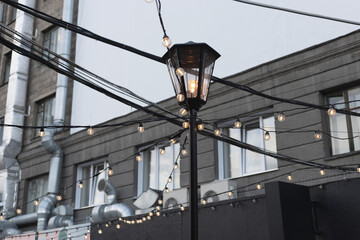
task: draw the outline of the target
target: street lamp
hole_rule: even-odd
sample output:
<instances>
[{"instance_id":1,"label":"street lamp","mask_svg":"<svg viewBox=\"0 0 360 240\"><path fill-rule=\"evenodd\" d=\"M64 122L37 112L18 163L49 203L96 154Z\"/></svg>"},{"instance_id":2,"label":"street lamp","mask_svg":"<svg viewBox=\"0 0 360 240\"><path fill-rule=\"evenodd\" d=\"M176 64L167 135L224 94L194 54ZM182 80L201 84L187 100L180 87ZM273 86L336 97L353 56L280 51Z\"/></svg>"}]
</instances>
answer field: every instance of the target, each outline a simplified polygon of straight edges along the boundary
<instances>
[{"instance_id":1,"label":"street lamp","mask_svg":"<svg viewBox=\"0 0 360 240\"><path fill-rule=\"evenodd\" d=\"M216 58L217 59L221 55L205 43L199 43L189 42L184 44L174 44L163 57L163 61L167 64L170 75L177 99L180 106L187 108L190 114L190 192L190 213L191 217L190 221L191 227L191 240L198 240L198 211L197 166L197 152L196 125L197 111L206 103L209 91L210 84Z\"/></svg>"}]
</instances>

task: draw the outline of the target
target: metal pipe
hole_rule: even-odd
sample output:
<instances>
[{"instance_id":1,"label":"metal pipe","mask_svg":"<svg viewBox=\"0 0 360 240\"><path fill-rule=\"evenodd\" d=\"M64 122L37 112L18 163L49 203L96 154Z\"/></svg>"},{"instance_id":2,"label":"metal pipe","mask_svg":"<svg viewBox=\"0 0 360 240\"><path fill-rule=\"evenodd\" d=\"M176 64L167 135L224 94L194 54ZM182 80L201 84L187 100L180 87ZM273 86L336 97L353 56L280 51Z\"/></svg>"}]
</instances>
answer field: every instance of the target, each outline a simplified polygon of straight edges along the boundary
<instances>
[{"instance_id":1,"label":"metal pipe","mask_svg":"<svg viewBox=\"0 0 360 240\"><path fill-rule=\"evenodd\" d=\"M122 217L126 217L134 215L134 210L127 205L123 203L114 203L116 204L106 205L106 204L94 207L92 211L92 221L95 222L113 219Z\"/></svg>"},{"instance_id":2,"label":"metal pipe","mask_svg":"<svg viewBox=\"0 0 360 240\"><path fill-rule=\"evenodd\" d=\"M112 204L117 202L117 193L115 188L108 180L102 179L101 179L98 184L98 190L100 191L104 191L106 193L109 204Z\"/></svg>"},{"instance_id":3,"label":"metal pipe","mask_svg":"<svg viewBox=\"0 0 360 240\"><path fill-rule=\"evenodd\" d=\"M38 216L36 212L28 214L17 216L10 219L9 218L9 222L11 222L19 226L28 224L35 223L37 220L37 216Z\"/></svg>"},{"instance_id":4,"label":"metal pipe","mask_svg":"<svg viewBox=\"0 0 360 240\"><path fill-rule=\"evenodd\" d=\"M3 198L4 206L3 211L5 218L15 216L15 212L18 196L17 191L20 172L20 167L16 157L21 152L23 132L22 128L4 128L3 141L2 145L0 148L0 169L4 169L6 178L4 183L5 187ZM10 67L10 72L6 102L5 124L23 125L24 121L24 115L26 107L26 100L28 76L30 59L12 51L12 55ZM31 36L33 31L34 17L27 14L23 14L18 10L15 26L15 30L25 35ZM35 0L19 0L20 3L32 8L35 7Z\"/></svg>"},{"instance_id":5,"label":"metal pipe","mask_svg":"<svg viewBox=\"0 0 360 240\"><path fill-rule=\"evenodd\" d=\"M37 228L38 231L46 230L48 225L48 221L51 215L51 212L53 207L56 203L56 196L52 194L48 194L50 195L45 196L43 200L40 203L38 207L37 214L38 215Z\"/></svg>"},{"instance_id":6,"label":"metal pipe","mask_svg":"<svg viewBox=\"0 0 360 240\"><path fill-rule=\"evenodd\" d=\"M190 234L191 240L198 240L198 185L197 180L198 182L197 175L197 144L196 125L196 121L197 113L195 109L190 109L190 166L190 228Z\"/></svg>"}]
</instances>

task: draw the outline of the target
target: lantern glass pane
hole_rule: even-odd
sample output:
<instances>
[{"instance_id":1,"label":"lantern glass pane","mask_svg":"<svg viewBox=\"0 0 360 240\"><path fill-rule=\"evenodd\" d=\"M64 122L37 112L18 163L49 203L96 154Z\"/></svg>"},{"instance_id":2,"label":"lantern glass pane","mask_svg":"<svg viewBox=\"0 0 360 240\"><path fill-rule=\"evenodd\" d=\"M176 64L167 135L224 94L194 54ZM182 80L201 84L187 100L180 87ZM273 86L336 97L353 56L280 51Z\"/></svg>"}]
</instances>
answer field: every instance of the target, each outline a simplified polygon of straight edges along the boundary
<instances>
[{"instance_id":1,"label":"lantern glass pane","mask_svg":"<svg viewBox=\"0 0 360 240\"><path fill-rule=\"evenodd\" d=\"M177 74L176 73L176 69L178 65L179 67L177 55L176 51L175 51L171 58L167 59L167 63L168 69L172 82L175 92L176 95L180 93L181 91L181 85L180 80Z\"/></svg>"},{"instance_id":2,"label":"lantern glass pane","mask_svg":"<svg viewBox=\"0 0 360 240\"><path fill-rule=\"evenodd\" d=\"M203 61L202 72L201 77L202 75L202 81L201 85L202 87L200 95L200 98L205 101L207 101L207 98L211 80L212 75L216 58L214 55L210 54L209 53L208 51L204 51L203 54Z\"/></svg>"},{"instance_id":3,"label":"lantern glass pane","mask_svg":"<svg viewBox=\"0 0 360 240\"><path fill-rule=\"evenodd\" d=\"M186 97L189 98L196 98L198 94L198 85L199 87L198 80L198 70L197 68L193 68L187 69L189 68L184 68L185 72L184 77L185 83Z\"/></svg>"}]
</instances>

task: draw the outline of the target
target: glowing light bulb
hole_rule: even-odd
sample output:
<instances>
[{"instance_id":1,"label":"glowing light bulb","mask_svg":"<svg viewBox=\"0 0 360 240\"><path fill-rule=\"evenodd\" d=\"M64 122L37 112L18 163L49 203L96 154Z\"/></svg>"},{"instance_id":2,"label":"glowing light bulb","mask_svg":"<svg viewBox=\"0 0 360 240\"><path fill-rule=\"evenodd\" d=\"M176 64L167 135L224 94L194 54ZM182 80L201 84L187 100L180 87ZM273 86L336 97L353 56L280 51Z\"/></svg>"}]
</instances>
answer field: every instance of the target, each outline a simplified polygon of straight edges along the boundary
<instances>
[{"instance_id":1,"label":"glowing light bulb","mask_svg":"<svg viewBox=\"0 0 360 240\"><path fill-rule=\"evenodd\" d=\"M234 124L234 127L237 128L241 128L242 124L242 122L238 119L237 119Z\"/></svg>"},{"instance_id":2,"label":"glowing light bulb","mask_svg":"<svg viewBox=\"0 0 360 240\"><path fill-rule=\"evenodd\" d=\"M178 103L179 102L183 102L185 100L185 96L182 94L180 92L177 96Z\"/></svg>"},{"instance_id":3,"label":"glowing light bulb","mask_svg":"<svg viewBox=\"0 0 360 240\"><path fill-rule=\"evenodd\" d=\"M221 132L220 129L215 129L214 132L215 135L218 136L222 133Z\"/></svg>"},{"instance_id":4,"label":"glowing light bulb","mask_svg":"<svg viewBox=\"0 0 360 240\"><path fill-rule=\"evenodd\" d=\"M319 130L315 132L314 137L316 140L320 140L322 137L322 136Z\"/></svg>"},{"instance_id":5,"label":"glowing light bulb","mask_svg":"<svg viewBox=\"0 0 360 240\"><path fill-rule=\"evenodd\" d=\"M153 216L153 212L149 212L149 215L150 217Z\"/></svg>"},{"instance_id":6,"label":"glowing light bulb","mask_svg":"<svg viewBox=\"0 0 360 240\"><path fill-rule=\"evenodd\" d=\"M91 136L92 135L94 134L94 129L91 127L90 126L87 130L87 134Z\"/></svg>"},{"instance_id":7,"label":"glowing light bulb","mask_svg":"<svg viewBox=\"0 0 360 240\"><path fill-rule=\"evenodd\" d=\"M357 172L359 172L360 174L360 165L358 166L357 167Z\"/></svg>"},{"instance_id":8,"label":"glowing light bulb","mask_svg":"<svg viewBox=\"0 0 360 240\"><path fill-rule=\"evenodd\" d=\"M116 224L116 228L119 229L120 229L120 224Z\"/></svg>"},{"instance_id":9,"label":"glowing light bulb","mask_svg":"<svg viewBox=\"0 0 360 240\"><path fill-rule=\"evenodd\" d=\"M141 154L136 154L136 161L140 162L141 160L142 162L142 158Z\"/></svg>"},{"instance_id":10,"label":"glowing light bulb","mask_svg":"<svg viewBox=\"0 0 360 240\"><path fill-rule=\"evenodd\" d=\"M78 188L82 189L84 186L82 181L79 181L78 186Z\"/></svg>"},{"instance_id":11,"label":"glowing light bulb","mask_svg":"<svg viewBox=\"0 0 360 240\"><path fill-rule=\"evenodd\" d=\"M146 217L144 217L143 216L142 221L146 221Z\"/></svg>"},{"instance_id":12,"label":"glowing light bulb","mask_svg":"<svg viewBox=\"0 0 360 240\"><path fill-rule=\"evenodd\" d=\"M177 162L175 162L174 166L174 170L178 169L178 165L179 166Z\"/></svg>"},{"instance_id":13,"label":"glowing light bulb","mask_svg":"<svg viewBox=\"0 0 360 240\"><path fill-rule=\"evenodd\" d=\"M147 218L146 216L147 220L151 220L151 216L147 216Z\"/></svg>"},{"instance_id":14,"label":"glowing light bulb","mask_svg":"<svg viewBox=\"0 0 360 240\"><path fill-rule=\"evenodd\" d=\"M176 70L176 74L180 77L182 77L183 76L185 72L183 68L177 68Z\"/></svg>"},{"instance_id":15,"label":"glowing light bulb","mask_svg":"<svg viewBox=\"0 0 360 240\"><path fill-rule=\"evenodd\" d=\"M228 196L233 196L233 192L231 190L229 193L228 191Z\"/></svg>"},{"instance_id":16,"label":"glowing light bulb","mask_svg":"<svg viewBox=\"0 0 360 240\"><path fill-rule=\"evenodd\" d=\"M89 238L88 237L87 233L85 233L84 236L85 239Z\"/></svg>"},{"instance_id":17,"label":"glowing light bulb","mask_svg":"<svg viewBox=\"0 0 360 240\"><path fill-rule=\"evenodd\" d=\"M166 151L164 147L161 147L159 150L160 154L163 155L167 152Z\"/></svg>"},{"instance_id":18,"label":"glowing light bulb","mask_svg":"<svg viewBox=\"0 0 360 240\"><path fill-rule=\"evenodd\" d=\"M20 207L16 209L16 213L19 214L23 213L22 212L22 211Z\"/></svg>"},{"instance_id":19,"label":"glowing light bulb","mask_svg":"<svg viewBox=\"0 0 360 240\"><path fill-rule=\"evenodd\" d=\"M323 169L320 170L320 175L323 175L321 176L325 175L325 170Z\"/></svg>"},{"instance_id":20,"label":"glowing light bulb","mask_svg":"<svg viewBox=\"0 0 360 240\"><path fill-rule=\"evenodd\" d=\"M166 192L164 193L169 193L170 191L168 187L165 187L164 191Z\"/></svg>"},{"instance_id":21,"label":"glowing light bulb","mask_svg":"<svg viewBox=\"0 0 360 240\"><path fill-rule=\"evenodd\" d=\"M181 154L184 156L186 156L188 153L187 149L184 147L183 147L181 151Z\"/></svg>"},{"instance_id":22,"label":"glowing light bulb","mask_svg":"<svg viewBox=\"0 0 360 240\"><path fill-rule=\"evenodd\" d=\"M205 130L204 129L204 124L203 123L199 123L197 127L199 131Z\"/></svg>"},{"instance_id":23,"label":"glowing light bulb","mask_svg":"<svg viewBox=\"0 0 360 240\"><path fill-rule=\"evenodd\" d=\"M336 110L333 105L331 105L327 112L328 112L329 117L330 116L334 116L336 114Z\"/></svg>"},{"instance_id":24,"label":"glowing light bulb","mask_svg":"<svg viewBox=\"0 0 360 240\"><path fill-rule=\"evenodd\" d=\"M285 121L285 114L282 112L280 112L277 118L279 122L281 122Z\"/></svg>"},{"instance_id":25,"label":"glowing light bulb","mask_svg":"<svg viewBox=\"0 0 360 240\"><path fill-rule=\"evenodd\" d=\"M161 213L158 211L157 213L156 211L156 216L160 216Z\"/></svg>"},{"instance_id":26,"label":"glowing light bulb","mask_svg":"<svg viewBox=\"0 0 360 240\"><path fill-rule=\"evenodd\" d=\"M292 176L293 175L289 174L288 173L287 178L289 181L292 181Z\"/></svg>"},{"instance_id":27,"label":"glowing light bulb","mask_svg":"<svg viewBox=\"0 0 360 240\"><path fill-rule=\"evenodd\" d=\"M135 224L135 220L133 220L132 219L131 224Z\"/></svg>"},{"instance_id":28,"label":"glowing light bulb","mask_svg":"<svg viewBox=\"0 0 360 240\"><path fill-rule=\"evenodd\" d=\"M179 111L181 116L185 116L188 112L186 108L181 108L180 111Z\"/></svg>"},{"instance_id":29,"label":"glowing light bulb","mask_svg":"<svg viewBox=\"0 0 360 240\"><path fill-rule=\"evenodd\" d=\"M57 201L61 201L62 199L62 197L59 193L56 197Z\"/></svg>"},{"instance_id":30,"label":"glowing light bulb","mask_svg":"<svg viewBox=\"0 0 360 240\"><path fill-rule=\"evenodd\" d=\"M162 41L163 45L164 46L168 48L170 47L172 42L170 38L169 37L165 35L166 36L164 36Z\"/></svg>"},{"instance_id":31,"label":"glowing light bulb","mask_svg":"<svg viewBox=\"0 0 360 240\"><path fill-rule=\"evenodd\" d=\"M114 172L112 168L110 167L108 167L108 175L110 176L114 174Z\"/></svg>"},{"instance_id":32,"label":"glowing light bulb","mask_svg":"<svg viewBox=\"0 0 360 240\"><path fill-rule=\"evenodd\" d=\"M156 206L155 210L156 209L158 211L162 208L160 206Z\"/></svg>"},{"instance_id":33,"label":"glowing light bulb","mask_svg":"<svg viewBox=\"0 0 360 240\"><path fill-rule=\"evenodd\" d=\"M141 122L138 126L138 132L142 133L143 131L144 133L144 127L142 123Z\"/></svg>"},{"instance_id":34,"label":"glowing light bulb","mask_svg":"<svg viewBox=\"0 0 360 240\"><path fill-rule=\"evenodd\" d=\"M190 125L189 122L186 121L182 123L183 128L185 129L189 128Z\"/></svg>"},{"instance_id":35,"label":"glowing light bulb","mask_svg":"<svg viewBox=\"0 0 360 240\"><path fill-rule=\"evenodd\" d=\"M39 205L39 199L37 199L34 201L34 205L37 206Z\"/></svg>"},{"instance_id":36,"label":"glowing light bulb","mask_svg":"<svg viewBox=\"0 0 360 240\"><path fill-rule=\"evenodd\" d=\"M99 228L98 233L98 234L102 234L103 233L101 228L100 230Z\"/></svg>"},{"instance_id":37,"label":"glowing light bulb","mask_svg":"<svg viewBox=\"0 0 360 240\"><path fill-rule=\"evenodd\" d=\"M204 199L201 201L202 205L206 205L207 203L208 202Z\"/></svg>"},{"instance_id":38,"label":"glowing light bulb","mask_svg":"<svg viewBox=\"0 0 360 240\"><path fill-rule=\"evenodd\" d=\"M258 183L256 187L257 187L258 191L259 190L262 188L260 183Z\"/></svg>"},{"instance_id":39,"label":"glowing light bulb","mask_svg":"<svg viewBox=\"0 0 360 240\"><path fill-rule=\"evenodd\" d=\"M191 93L195 93L197 89L197 81L195 80L190 80L188 86L190 94Z\"/></svg>"},{"instance_id":40,"label":"glowing light bulb","mask_svg":"<svg viewBox=\"0 0 360 240\"><path fill-rule=\"evenodd\" d=\"M173 144L177 143L176 142L176 140L177 139L174 138L170 139L170 143Z\"/></svg>"},{"instance_id":41,"label":"glowing light bulb","mask_svg":"<svg viewBox=\"0 0 360 240\"><path fill-rule=\"evenodd\" d=\"M4 217L3 213L0 213L0 221L3 221L4 219Z\"/></svg>"},{"instance_id":42,"label":"glowing light bulb","mask_svg":"<svg viewBox=\"0 0 360 240\"><path fill-rule=\"evenodd\" d=\"M163 204L163 200L161 199L159 199L158 202L159 205L162 205Z\"/></svg>"},{"instance_id":43,"label":"glowing light bulb","mask_svg":"<svg viewBox=\"0 0 360 240\"><path fill-rule=\"evenodd\" d=\"M46 136L45 135L45 133L44 128L41 128L39 132L39 136L42 137Z\"/></svg>"},{"instance_id":44,"label":"glowing light bulb","mask_svg":"<svg viewBox=\"0 0 360 240\"><path fill-rule=\"evenodd\" d=\"M173 177L169 176L168 181L168 183L171 183L172 182L172 178Z\"/></svg>"},{"instance_id":45,"label":"glowing light bulb","mask_svg":"<svg viewBox=\"0 0 360 240\"><path fill-rule=\"evenodd\" d=\"M264 139L267 141L270 140L270 134L267 130L264 135Z\"/></svg>"},{"instance_id":46,"label":"glowing light bulb","mask_svg":"<svg viewBox=\"0 0 360 240\"><path fill-rule=\"evenodd\" d=\"M185 207L182 205L180 205L180 210L183 211L185 210Z\"/></svg>"},{"instance_id":47,"label":"glowing light bulb","mask_svg":"<svg viewBox=\"0 0 360 240\"><path fill-rule=\"evenodd\" d=\"M155 0L144 0L148 3L151 3Z\"/></svg>"}]
</instances>

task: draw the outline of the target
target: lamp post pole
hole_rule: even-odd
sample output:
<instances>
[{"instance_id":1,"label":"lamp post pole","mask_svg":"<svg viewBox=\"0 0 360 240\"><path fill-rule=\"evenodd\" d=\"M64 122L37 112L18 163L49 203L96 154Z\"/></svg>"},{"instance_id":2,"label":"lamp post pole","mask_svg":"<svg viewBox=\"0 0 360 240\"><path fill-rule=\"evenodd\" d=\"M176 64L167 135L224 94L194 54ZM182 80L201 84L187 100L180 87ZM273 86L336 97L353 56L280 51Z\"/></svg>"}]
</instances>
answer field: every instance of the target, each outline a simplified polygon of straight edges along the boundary
<instances>
[{"instance_id":1,"label":"lamp post pole","mask_svg":"<svg viewBox=\"0 0 360 240\"><path fill-rule=\"evenodd\" d=\"M196 121L197 113L195 109L190 109L190 228L190 232L191 240L198 240L198 189L197 168L197 144Z\"/></svg>"}]
</instances>

